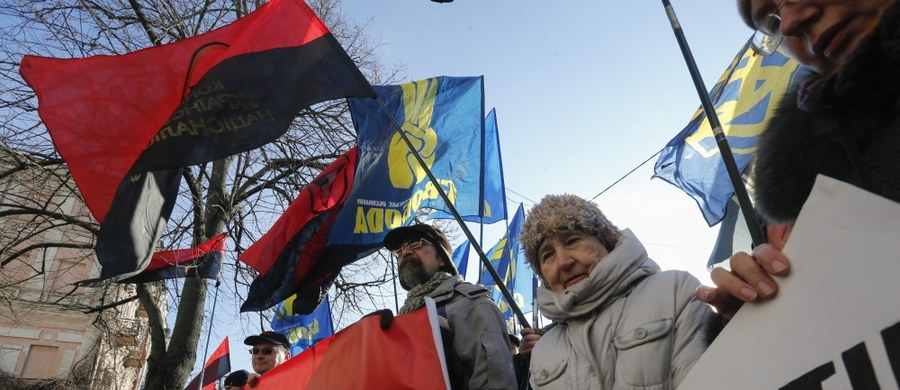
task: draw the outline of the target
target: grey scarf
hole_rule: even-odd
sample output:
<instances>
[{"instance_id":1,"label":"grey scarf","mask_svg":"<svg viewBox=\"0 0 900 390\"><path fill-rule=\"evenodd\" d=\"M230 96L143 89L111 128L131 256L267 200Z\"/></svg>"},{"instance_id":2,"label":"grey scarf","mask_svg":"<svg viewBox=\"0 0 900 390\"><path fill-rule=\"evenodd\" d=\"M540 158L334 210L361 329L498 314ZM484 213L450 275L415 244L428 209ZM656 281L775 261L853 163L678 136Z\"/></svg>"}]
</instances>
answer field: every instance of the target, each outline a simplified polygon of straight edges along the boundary
<instances>
[{"instance_id":1,"label":"grey scarf","mask_svg":"<svg viewBox=\"0 0 900 390\"><path fill-rule=\"evenodd\" d=\"M425 306L424 298L444 282L452 277L449 273L443 272L437 272L426 282L412 288L409 292L403 306L400 309L399 314L405 314Z\"/></svg>"}]
</instances>

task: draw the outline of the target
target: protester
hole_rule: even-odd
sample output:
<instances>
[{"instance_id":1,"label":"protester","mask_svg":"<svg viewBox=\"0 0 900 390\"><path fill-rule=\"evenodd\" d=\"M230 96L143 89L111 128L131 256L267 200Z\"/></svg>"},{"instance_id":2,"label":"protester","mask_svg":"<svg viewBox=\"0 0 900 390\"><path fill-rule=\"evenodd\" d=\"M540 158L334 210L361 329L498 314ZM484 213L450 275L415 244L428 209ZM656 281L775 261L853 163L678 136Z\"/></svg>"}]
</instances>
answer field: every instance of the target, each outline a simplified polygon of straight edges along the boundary
<instances>
[{"instance_id":1,"label":"protester","mask_svg":"<svg viewBox=\"0 0 900 390\"><path fill-rule=\"evenodd\" d=\"M239 370L231 373L226 377L223 383L224 390L239 390L248 383L250 373L245 370Z\"/></svg>"},{"instance_id":2,"label":"protester","mask_svg":"<svg viewBox=\"0 0 900 390\"><path fill-rule=\"evenodd\" d=\"M258 335L250 336L244 340L244 344L251 346L250 352L252 355L252 367L256 374L262 375L291 358L290 349L290 344L287 339L283 334L272 331L264 331Z\"/></svg>"},{"instance_id":3,"label":"protester","mask_svg":"<svg viewBox=\"0 0 900 390\"><path fill-rule=\"evenodd\" d=\"M516 389L516 384L506 325L496 304L491 300L487 289L463 281L451 260L452 249L445 235L434 227L424 224L417 224L394 229L385 236L384 246L395 254L398 264L400 285L409 292L399 314L404 314L424 307L426 296L434 299L438 308L445 348L448 358L447 364L452 389Z\"/></svg>"},{"instance_id":4,"label":"protester","mask_svg":"<svg viewBox=\"0 0 900 390\"><path fill-rule=\"evenodd\" d=\"M645 249L630 230L620 230L608 220L596 205L575 195L547 195L531 209L524 223L520 238L528 261L542 282L536 294L538 305L544 316L558 323L543 335L532 351L530 367L531 385L537 389L640 388L672 389L678 385L708 345L711 335L707 331L715 318L708 306L693 297L699 282L685 271L662 271L647 255Z\"/></svg>"},{"instance_id":5,"label":"protester","mask_svg":"<svg viewBox=\"0 0 900 390\"><path fill-rule=\"evenodd\" d=\"M787 51L817 72L802 82L782 100L777 112L760 138L753 177L758 210L769 223L770 241L774 229L777 240L786 241L792 224L809 194L818 173L852 184L895 201L900 201L900 120L897 104L900 98L900 74L896 70L900 63L900 47L896 43L900 37L900 6L892 0L789 1L738 0L739 13L750 27L768 35L770 43L783 39ZM718 268L713 271L712 278L717 287L698 289L698 298L714 305L726 316L730 316L741 303L774 297L777 292L777 284L771 276L785 276L790 270L790 262L781 252L783 241L774 245L759 245L752 254L738 253L731 258L731 272Z\"/></svg>"}]
</instances>

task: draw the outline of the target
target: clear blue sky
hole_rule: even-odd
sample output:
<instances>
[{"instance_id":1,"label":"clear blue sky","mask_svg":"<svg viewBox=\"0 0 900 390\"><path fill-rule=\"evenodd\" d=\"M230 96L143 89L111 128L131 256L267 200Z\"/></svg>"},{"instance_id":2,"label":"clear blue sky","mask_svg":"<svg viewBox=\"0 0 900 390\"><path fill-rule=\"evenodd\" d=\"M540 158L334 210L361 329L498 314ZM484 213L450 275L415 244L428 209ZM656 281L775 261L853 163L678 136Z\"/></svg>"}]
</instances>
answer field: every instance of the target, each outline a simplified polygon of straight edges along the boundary
<instances>
[{"instance_id":1,"label":"clear blue sky","mask_svg":"<svg viewBox=\"0 0 900 390\"><path fill-rule=\"evenodd\" d=\"M700 103L660 1L604 1L568 0L553 2L498 0L458 0L444 5L425 0L343 0L342 10L351 20L364 25L370 38L383 44L377 53L384 64L405 64L404 82L442 75L461 76L484 75L486 107L497 109L506 185L522 197L508 191L510 215L522 201L527 209L545 194L568 192L591 198L662 148L685 125ZM703 280L708 280L704 267L718 228L708 228L692 198L659 179L650 180L654 159L595 201L618 226L631 228L663 268L687 269ZM734 1L672 1L708 87L714 83L752 32L740 22ZM249 369L250 358L241 342L245 335L230 332L233 369ZM486 229L484 246L492 246L502 234L501 226ZM225 335L215 331L209 350Z\"/></svg>"}]
</instances>

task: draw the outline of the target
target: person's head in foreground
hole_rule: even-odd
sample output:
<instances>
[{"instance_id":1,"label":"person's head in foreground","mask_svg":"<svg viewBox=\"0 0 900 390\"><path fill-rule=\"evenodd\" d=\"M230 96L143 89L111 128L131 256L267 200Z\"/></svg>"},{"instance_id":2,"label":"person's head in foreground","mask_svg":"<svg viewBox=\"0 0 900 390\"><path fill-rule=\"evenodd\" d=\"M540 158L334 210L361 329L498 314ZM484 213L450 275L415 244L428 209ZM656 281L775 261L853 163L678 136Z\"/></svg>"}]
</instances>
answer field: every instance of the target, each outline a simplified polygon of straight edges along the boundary
<instances>
[{"instance_id":1,"label":"person's head in foreground","mask_svg":"<svg viewBox=\"0 0 900 390\"><path fill-rule=\"evenodd\" d=\"M828 74L838 69L853 57L855 50L863 39L872 33L878 25L883 12L894 0L738 0L739 12L744 22L759 33L768 36L771 51L781 43L799 61L814 68L821 73Z\"/></svg>"},{"instance_id":2,"label":"person's head in foreground","mask_svg":"<svg viewBox=\"0 0 900 390\"><path fill-rule=\"evenodd\" d=\"M445 272L451 275L459 274L451 258L452 248L446 236L439 230L427 224L418 224L394 229L385 236L383 245L396 256L399 272L400 285L407 291L428 281L438 272Z\"/></svg>"},{"instance_id":3,"label":"person's head in foreground","mask_svg":"<svg viewBox=\"0 0 900 390\"><path fill-rule=\"evenodd\" d=\"M283 363L291 357L290 352L290 344L287 339L283 334L271 331L265 331L257 335L248 337L244 340L244 344L251 346L250 352L252 356L252 368L256 373L261 375Z\"/></svg>"},{"instance_id":4,"label":"person's head in foreground","mask_svg":"<svg viewBox=\"0 0 900 390\"><path fill-rule=\"evenodd\" d=\"M223 385L225 390L238 390L242 387L247 384L249 377L249 373L245 370L239 370L231 373L224 379Z\"/></svg>"},{"instance_id":5,"label":"person's head in foreground","mask_svg":"<svg viewBox=\"0 0 900 390\"><path fill-rule=\"evenodd\" d=\"M618 228L608 220L599 208L593 203L574 195L565 194L547 196L531 209L524 223L520 239L524 247L527 260L548 289L555 292L562 291L585 279L599 262L615 248L620 232Z\"/></svg>"}]
</instances>

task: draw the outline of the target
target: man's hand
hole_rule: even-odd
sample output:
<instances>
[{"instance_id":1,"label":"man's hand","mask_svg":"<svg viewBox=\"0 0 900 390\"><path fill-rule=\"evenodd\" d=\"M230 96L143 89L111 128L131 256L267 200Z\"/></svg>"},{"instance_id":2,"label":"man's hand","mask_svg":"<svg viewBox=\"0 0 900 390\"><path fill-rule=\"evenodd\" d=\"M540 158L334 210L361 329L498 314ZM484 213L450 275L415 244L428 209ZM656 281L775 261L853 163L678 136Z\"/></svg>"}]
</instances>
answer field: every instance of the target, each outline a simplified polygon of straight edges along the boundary
<instances>
[{"instance_id":1,"label":"man's hand","mask_svg":"<svg viewBox=\"0 0 900 390\"><path fill-rule=\"evenodd\" d=\"M777 294L778 286L772 276L787 276L790 270L790 264L786 256L772 245L764 244L754 248L752 255L742 252L738 253L731 257L730 262L731 272L717 266L711 273L711 278L716 288L705 286L698 288L696 292L698 299L713 306L719 314L728 319L732 317L744 302L751 302L761 299L771 299Z\"/></svg>"},{"instance_id":2,"label":"man's hand","mask_svg":"<svg viewBox=\"0 0 900 390\"><path fill-rule=\"evenodd\" d=\"M246 388L255 388L257 385L259 381L260 375L256 373L250 373L248 377L248 379L247 384L243 387Z\"/></svg>"},{"instance_id":3,"label":"man's hand","mask_svg":"<svg viewBox=\"0 0 900 390\"><path fill-rule=\"evenodd\" d=\"M530 354L536 344L541 337L543 332L539 332L531 328L523 328L521 331L521 340L519 348L519 354Z\"/></svg>"}]
</instances>

